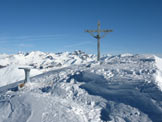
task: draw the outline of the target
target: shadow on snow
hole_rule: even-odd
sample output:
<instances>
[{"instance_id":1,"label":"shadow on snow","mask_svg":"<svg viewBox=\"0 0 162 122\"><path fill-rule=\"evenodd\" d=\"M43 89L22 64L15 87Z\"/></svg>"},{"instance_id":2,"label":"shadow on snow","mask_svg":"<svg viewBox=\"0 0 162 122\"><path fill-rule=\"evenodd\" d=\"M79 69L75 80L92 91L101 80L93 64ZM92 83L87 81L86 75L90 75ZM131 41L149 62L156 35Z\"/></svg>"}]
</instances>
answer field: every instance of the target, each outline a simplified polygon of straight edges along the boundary
<instances>
[{"instance_id":1,"label":"shadow on snow","mask_svg":"<svg viewBox=\"0 0 162 122\"><path fill-rule=\"evenodd\" d=\"M101 97L109 101L113 101L117 103L123 103L127 105L129 105L138 109L142 112L148 115L148 116L152 121L157 122L162 122L162 111L159 107L159 106L154 103L153 100L154 100L158 103L162 102L162 92L158 90L158 89L155 84L151 83L146 83L143 81L121 81L113 83L114 82L109 83L109 81L103 77L103 76L88 72L80 72L79 74L75 74L71 76L70 77L68 80L69 83L71 79L74 79L79 82L84 82L84 84L80 86L80 88L85 89L88 93L92 95L96 95ZM106 121L110 120L109 114L110 106L109 107L108 103L105 109L104 107L101 113L101 119Z\"/></svg>"}]
</instances>

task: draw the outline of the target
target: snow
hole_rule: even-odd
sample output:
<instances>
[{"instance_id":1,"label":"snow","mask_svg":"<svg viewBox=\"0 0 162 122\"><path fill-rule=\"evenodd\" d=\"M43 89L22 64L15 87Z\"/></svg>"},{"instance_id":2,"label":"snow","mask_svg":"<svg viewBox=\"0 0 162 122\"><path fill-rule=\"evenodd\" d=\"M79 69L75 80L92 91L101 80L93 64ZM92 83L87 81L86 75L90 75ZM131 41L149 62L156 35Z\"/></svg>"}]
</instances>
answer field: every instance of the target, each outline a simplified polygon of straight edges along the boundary
<instances>
[{"instance_id":1,"label":"snow","mask_svg":"<svg viewBox=\"0 0 162 122\"><path fill-rule=\"evenodd\" d=\"M17 69L20 67L32 67L31 73L31 76L35 76L36 75L41 74L48 71L60 68L65 67L76 64L82 64L91 61L95 59L95 56L91 55L88 55L83 52L79 51L76 51L72 53L67 52L61 53L46 53L38 51L34 51L36 52L25 53L27 54L21 53L10 55L4 54L0 55L0 86L2 86L16 82L24 79L24 75L23 70Z\"/></svg>"},{"instance_id":2,"label":"snow","mask_svg":"<svg viewBox=\"0 0 162 122\"><path fill-rule=\"evenodd\" d=\"M158 69L157 70L156 76L155 77L157 84L162 91L162 59L156 56L155 55L156 62L155 66L156 65Z\"/></svg>"},{"instance_id":3,"label":"snow","mask_svg":"<svg viewBox=\"0 0 162 122\"><path fill-rule=\"evenodd\" d=\"M162 120L162 59L153 55L135 55L131 54L111 55L106 55L102 57L100 62L96 61L96 56L86 54L80 51L76 51L72 53L67 52L61 53L46 53L37 51L26 54L4 55L0 57L0 62L3 62L3 66L0 70L0 83L2 87L0 87L0 122L19 122L17 121L26 122L161 122ZM31 74L35 77L31 77L31 82L26 83L23 88L18 88L18 84L24 82L19 80L24 77L24 71L17 68L24 65L33 67Z\"/></svg>"}]
</instances>

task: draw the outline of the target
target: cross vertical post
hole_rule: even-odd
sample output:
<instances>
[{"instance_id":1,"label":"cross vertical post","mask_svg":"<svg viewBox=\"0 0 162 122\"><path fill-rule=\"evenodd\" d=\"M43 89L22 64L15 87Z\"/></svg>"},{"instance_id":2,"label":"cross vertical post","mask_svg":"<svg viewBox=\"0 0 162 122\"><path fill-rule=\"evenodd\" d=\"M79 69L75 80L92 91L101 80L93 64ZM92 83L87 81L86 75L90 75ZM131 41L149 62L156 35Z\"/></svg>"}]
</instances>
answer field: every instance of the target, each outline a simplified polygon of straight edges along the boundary
<instances>
[{"instance_id":1,"label":"cross vertical post","mask_svg":"<svg viewBox=\"0 0 162 122\"><path fill-rule=\"evenodd\" d=\"M100 58L100 21L98 21L98 25L97 32L98 33L97 38L97 51L98 53L97 58L98 62Z\"/></svg>"},{"instance_id":2,"label":"cross vertical post","mask_svg":"<svg viewBox=\"0 0 162 122\"><path fill-rule=\"evenodd\" d=\"M105 36L108 32L112 32L112 30L101 30L100 27L100 21L98 21L97 30L86 30L84 31L90 33L90 35L91 35L95 38L97 39L97 61L101 60L100 59L100 39L105 37ZM103 32L105 33L101 36L100 33ZM95 37L94 33L97 32L97 34Z\"/></svg>"}]
</instances>

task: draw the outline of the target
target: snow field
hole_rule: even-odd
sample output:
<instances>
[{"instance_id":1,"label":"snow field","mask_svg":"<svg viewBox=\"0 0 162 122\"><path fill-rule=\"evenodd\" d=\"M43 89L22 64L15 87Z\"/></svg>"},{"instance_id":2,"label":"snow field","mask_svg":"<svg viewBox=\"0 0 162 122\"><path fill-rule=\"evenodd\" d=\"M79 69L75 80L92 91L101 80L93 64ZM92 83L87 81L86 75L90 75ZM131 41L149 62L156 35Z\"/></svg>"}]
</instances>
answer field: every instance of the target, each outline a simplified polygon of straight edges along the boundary
<instances>
[{"instance_id":1,"label":"snow field","mask_svg":"<svg viewBox=\"0 0 162 122\"><path fill-rule=\"evenodd\" d=\"M35 69L44 73L31 78L31 82L27 83L24 88L18 90L14 88L15 84L3 87L3 90L0 94L0 121L5 122L18 122L17 118L23 122L89 122L162 122L162 107L161 80L161 74L157 74L161 71L161 59L154 56L146 55L138 55L126 54L114 56L109 55L102 58L101 62L96 61L90 56L89 56L79 51L72 53L66 53L50 54L45 54L40 52L28 54L27 56L37 55L30 63L34 62ZM52 67L59 62L63 65L56 68ZM8 62L6 67L0 69L3 72L6 68L11 66ZM18 78L20 73L16 73ZM48 55L47 61L46 59L46 55ZM22 57L26 56L21 54ZM50 63L52 62L57 62L57 63ZM46 66L52 66L50 68ZM18 59L19 56L15 58Z\"/></svg>"},{"instance_id":2,"label":"snow field","mask_svg":"<svg viewBox=\"0 0 162 122\"><path fill-rule=\"evenodd\" d=\"M80 51L75 51L72 53L67 52L61 53L46 53L38 51L34 51L36 52L32 52L24 54L22 53L13 55L1 54L0 55L0 86L4 86L24 79L24 75L23 70L18 69L18 67L26 66L30 66L34 69L31 70L31 76L34 76L48 71L65 67L76 64L82 64L91 61L95 59L95 56L91 55L88 55Z\"/></svg>"},{"instance_id":3,"label":"snow field","mask_svg":"<svg viewBox=\"0 0 162 122\"><path fill-rule=\"evenodd\" d=\"M162 59L156 56L155 55L156 62L155 66L156 65L158 69L157 68L157 72L155 76L155 77L157 84L162 91Z\"/></svg>"}]
</instances>

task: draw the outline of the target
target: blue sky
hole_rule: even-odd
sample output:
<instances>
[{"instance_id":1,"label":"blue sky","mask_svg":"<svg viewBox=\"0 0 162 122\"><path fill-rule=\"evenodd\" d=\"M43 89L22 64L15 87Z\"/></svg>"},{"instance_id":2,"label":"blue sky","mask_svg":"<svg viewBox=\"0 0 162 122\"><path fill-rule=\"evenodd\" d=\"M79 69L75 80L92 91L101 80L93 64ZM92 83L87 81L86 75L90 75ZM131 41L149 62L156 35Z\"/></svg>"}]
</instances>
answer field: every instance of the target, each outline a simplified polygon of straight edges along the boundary
<instances>
[{"instance_id":1,"label":"blue sky","mask_svg":"<svg viewBox=\"0 0 162 122\"><path fill-rule=\"evenodd\" d=\"M90 34L84 32L85 29L97 29L97 21L100 20L102 29L112 29L115 31L108 34L105 38L101 40L101 50L102 54L111 53L109 54L130 53L145 53L162 54L162 0L0 0L0 53L17 53L18 51L29 52L27 51L38 50L48 52L60 52L67 51L82 50L87 53L91 53L96 54L96 48L97 40L89 35Z\"/></svg>"}]
</instances>

